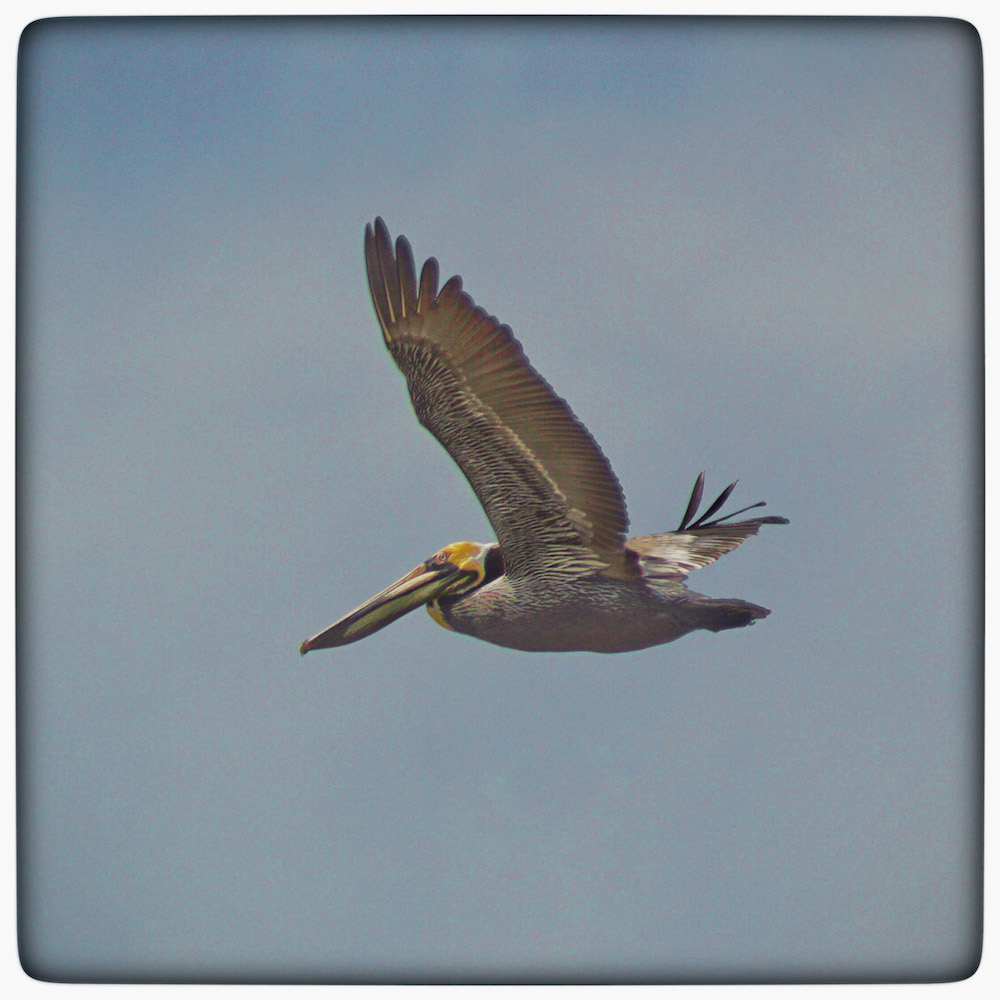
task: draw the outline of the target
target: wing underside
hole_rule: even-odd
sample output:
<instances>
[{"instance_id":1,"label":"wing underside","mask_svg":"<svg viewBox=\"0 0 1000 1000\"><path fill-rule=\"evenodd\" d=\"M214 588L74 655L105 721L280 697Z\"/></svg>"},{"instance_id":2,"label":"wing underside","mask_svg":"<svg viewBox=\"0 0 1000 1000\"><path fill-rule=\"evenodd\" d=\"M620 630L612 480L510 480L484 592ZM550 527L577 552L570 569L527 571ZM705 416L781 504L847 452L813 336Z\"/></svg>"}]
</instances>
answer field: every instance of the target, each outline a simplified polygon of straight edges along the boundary
<instances>
[{"instance_id":1,"label":"wing underside","mask_svg":"<svg viewBox=\"0 0 1000 1000\"><path fill-rule=\"evenodd\" d=\"M636 562L643 578L680 581L686 578L690 572L708 565L736 548L766 524L788 524L787 518L774 515L727 523L731 518L763 504L759 502L714 520L709 520L725 503L737 483L729 485L702 515L696 516L701 499L705 473L701 473L696 482L687 507L677 531L632 538L625 543L630 558Z\"/></svg>"},{"instance_id":2,"label":"wing underside","mask_svg":"<svg viewBox=\"0 0 1000 1000\"><path fill-rule=\"evenodd\" d=\"M542 571L584 573L597 571L631 576L635 569L625 559L624 543L628 520L621 490L608 462L583 425L528 362L510 329L475 305L454 276L437 292L438 268L433 257L424 264L418 282L410 246L401 236L394 247L380 218L365 233L366 266L374 305L387 347L405 377L418 420L439 440L467 478L495 530L509 575Z\"/></svg>"}]
</instances>

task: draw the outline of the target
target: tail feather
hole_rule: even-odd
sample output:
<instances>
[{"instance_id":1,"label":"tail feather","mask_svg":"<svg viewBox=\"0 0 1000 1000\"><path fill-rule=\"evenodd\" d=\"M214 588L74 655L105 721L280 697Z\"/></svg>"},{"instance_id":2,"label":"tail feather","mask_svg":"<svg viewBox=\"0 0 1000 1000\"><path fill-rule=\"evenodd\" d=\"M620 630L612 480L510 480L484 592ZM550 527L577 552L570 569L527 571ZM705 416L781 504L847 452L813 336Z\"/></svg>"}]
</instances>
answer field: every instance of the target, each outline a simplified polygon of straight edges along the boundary
<instances>
[{"instance_id":1,"label":"tail feather","mask_svg":"<svg viewBox=\"0 0 1000 1000\"><path fill-rule=\"evenodd\" d=\"M705 629L715 632L752 625L756 620L767 617L770 613L769 609L738 599L705 599L690 603L689 608L694 614L692 616L697 628Z\"/></svg>"}]
</instances>

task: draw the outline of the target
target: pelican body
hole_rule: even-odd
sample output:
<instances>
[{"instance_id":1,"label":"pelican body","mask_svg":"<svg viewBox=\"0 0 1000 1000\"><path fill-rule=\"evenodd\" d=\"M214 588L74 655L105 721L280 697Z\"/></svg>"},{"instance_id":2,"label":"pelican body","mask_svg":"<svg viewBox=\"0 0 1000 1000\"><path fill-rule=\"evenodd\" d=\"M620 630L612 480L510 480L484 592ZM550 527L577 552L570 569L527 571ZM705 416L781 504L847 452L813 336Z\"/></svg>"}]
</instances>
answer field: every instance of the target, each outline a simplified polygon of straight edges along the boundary
<instances>
[{"instance_id":1,"label":"pelican body","mask_svg":"<svg viewBox=\"0 0 1000 1000\"><path fill-rule=\"evenodd\" d=\"M438 292L438 266L434 257L425 261L418 280L409 242L400 235L394 246L381 218L365 230L365 261L373 306L388 350L405 377L416 416L451 455L471 485L497 536L497 543L456 542L446 546L395 583L301 645L300 652L343 645L367 637L418 606L425 605L436 622L451 630L515 650L622 652L666 643L698 628L715 632L747 626L771 612L741 599L714 599L689 590L684 581L691 571L711 563L768 524L787 524L785 517L769 516L730 521L761 502L712 520L735 488L733 483L699 516L705 473L699 475L677 531L626 539L628 520L623 494L609 463L585 427L528 362L510 329L475 305L455 275Z\"/></svg>"}]
</instances>

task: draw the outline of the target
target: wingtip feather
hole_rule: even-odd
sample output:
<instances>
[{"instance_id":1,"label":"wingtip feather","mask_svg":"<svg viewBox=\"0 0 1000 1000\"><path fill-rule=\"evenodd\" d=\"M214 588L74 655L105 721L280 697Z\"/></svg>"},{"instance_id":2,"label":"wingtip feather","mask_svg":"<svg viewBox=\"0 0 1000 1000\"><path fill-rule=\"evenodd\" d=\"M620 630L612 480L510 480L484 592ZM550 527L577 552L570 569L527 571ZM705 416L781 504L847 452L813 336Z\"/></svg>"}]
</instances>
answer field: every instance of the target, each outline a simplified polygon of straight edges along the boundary
<instances>
[{"instance_id":1,"label":"wingtip feather","mask_svg":"<svg viewBox=\"0 0 1000 1000\"><path fill-rule=\"evenodd\" d=\"M702 470L699 474L694 485L689 501L681 520L678 531L683 531L694 516L701 501L703 490L705 473Z\"/></svg>"}]
</instances>

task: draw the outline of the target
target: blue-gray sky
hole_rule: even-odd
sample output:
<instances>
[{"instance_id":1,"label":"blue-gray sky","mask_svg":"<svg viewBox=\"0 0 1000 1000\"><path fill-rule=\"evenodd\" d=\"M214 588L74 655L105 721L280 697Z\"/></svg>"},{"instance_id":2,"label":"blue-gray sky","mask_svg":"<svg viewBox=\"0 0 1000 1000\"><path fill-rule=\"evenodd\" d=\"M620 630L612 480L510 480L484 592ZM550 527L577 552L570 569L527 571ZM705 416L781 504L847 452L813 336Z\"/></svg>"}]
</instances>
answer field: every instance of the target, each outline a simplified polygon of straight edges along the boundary
<instances>
[{"instance_id":1,"label":"blue-gray sky","mask_svg":"<svg viewBox=\"0 0 1000 1000\"><path fill-rule=\"evenodd\" d=\"M981 285L979 265L978 39L959 22L399 21L43 22L21 47L20 252L22 953L35 973L56 978L634 977L654 979L952 977L969 972L978 946L978 842ZM450 541L492 535L458 469L418 423L371 314L361 255L362 229L377 213L513 329L533 362L597 437L626 490L635 535L674 527L697 472L790 518L691 580L696 590L772 607L759 625L621 656L517 654L445 632L419 612L357 645L298 658L298 643Z\"/></svg>"}]
</instances>

